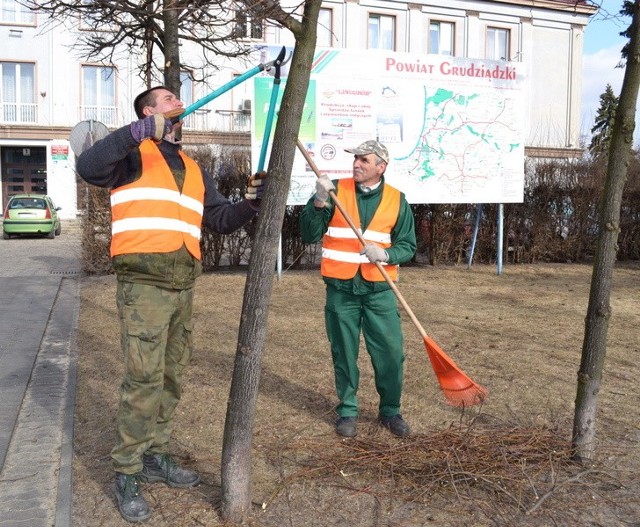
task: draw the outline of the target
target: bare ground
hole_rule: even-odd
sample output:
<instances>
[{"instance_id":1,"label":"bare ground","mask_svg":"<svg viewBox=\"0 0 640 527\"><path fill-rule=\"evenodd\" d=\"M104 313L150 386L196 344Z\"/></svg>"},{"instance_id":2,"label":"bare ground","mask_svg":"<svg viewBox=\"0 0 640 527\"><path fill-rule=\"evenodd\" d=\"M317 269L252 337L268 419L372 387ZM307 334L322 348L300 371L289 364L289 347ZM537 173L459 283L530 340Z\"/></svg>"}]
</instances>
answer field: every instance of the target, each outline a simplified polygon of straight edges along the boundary
<instances>
[{"instance_id":1,"label":"bare ground","mask_svg":"<svg viewBox=\"0 0 640 527\"><path fill-rule=\"evenodd\" d=\"M317 271L288 271L274 285L254 430L251 513L245 524L264 527L349 526L353 527L482 526L640 526L640 436L638 390L640 264L622 264L615 270L607 354L598 407L597 458L593 467L570 463L568 451L592 267L584 265L506 265L499 276L493 266L455 267L405 267L401 274L400 290L425 329L471 378L489 390L489 399L481 406L463 410L447 405L432 372L421 337L408 317L404 316L406 361L403 412L414 433L402 441L376 426L377 401L366 351L361 353L361 412L358 437L347 441L335 435L333 376L323 322L324 287ZM143 486L153 512L150 526L219 526L220 464L224 418L232 373L245 277L244 272L222 272L203 276L197 286L195 313L195 351L182 401L177 412L172 454L201 473L203 483L194 490L169 489L160 484ZM119 517L113 496L109 452L113 443L118 388L122 370L115 300L115 278L107 276L83 279L78 341L78 386L74 448L74 525L82 527L130 525Z\"/></svg>"}]
</instances>

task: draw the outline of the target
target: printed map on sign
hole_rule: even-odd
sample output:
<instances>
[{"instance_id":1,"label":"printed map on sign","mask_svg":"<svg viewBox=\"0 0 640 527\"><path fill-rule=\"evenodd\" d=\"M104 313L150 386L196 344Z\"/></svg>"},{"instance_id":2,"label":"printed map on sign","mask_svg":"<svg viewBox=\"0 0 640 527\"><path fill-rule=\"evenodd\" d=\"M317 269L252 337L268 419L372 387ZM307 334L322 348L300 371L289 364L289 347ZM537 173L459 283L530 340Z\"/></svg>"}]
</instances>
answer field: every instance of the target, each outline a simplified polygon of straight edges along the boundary
<instances>
[{"instance_id":1,"label":"printed map on sign","mask_svg":"<svg viewBox=\"0 0 640 527\"><path fill-rule=\"evenodd\" d=\"M333 178L350 177L353 156L343 151L369 139L377 139L388 147L391 159L386 175L387 181L404 192L411 203L505 203L522 201L524 184L524 70L523 64L425 55L418 56L387 52L336 50L317 51L299 137L322 172ZM304 204L314 192L315 176L300 155L294 165L288 204ZM267 106L272 80L261 76L255 83L256 107L254 134L254 156L262 144L260 108Z\"/></svg>"}]
</instances>

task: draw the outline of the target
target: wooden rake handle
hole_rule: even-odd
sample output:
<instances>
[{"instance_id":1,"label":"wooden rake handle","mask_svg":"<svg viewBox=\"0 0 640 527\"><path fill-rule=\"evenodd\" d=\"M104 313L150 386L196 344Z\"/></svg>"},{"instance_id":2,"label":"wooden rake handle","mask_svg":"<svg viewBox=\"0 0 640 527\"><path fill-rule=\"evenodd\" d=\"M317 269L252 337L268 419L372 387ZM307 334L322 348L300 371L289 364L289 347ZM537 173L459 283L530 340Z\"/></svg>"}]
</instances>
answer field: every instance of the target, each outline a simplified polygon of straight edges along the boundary
<instances>
[{"instance_id":1,"label":"wooden rake handle","mask_svg":"<svg viewBox=\"0 0 640 527\"><path fill-rule=\"evenodd\" d=\"M375 264L378 269L386 281L389 285L409 317L420 333L424 340L428 335L416 317L399 290L380 262L376 261ZM336 206L340 211L351 228L364 247L366 241L340 201L334 191L330 191L329 193ZM313 160L299 139L297 139L297 146L303 156L318 178L322 175Z\"/></svg>"}]
</instances>

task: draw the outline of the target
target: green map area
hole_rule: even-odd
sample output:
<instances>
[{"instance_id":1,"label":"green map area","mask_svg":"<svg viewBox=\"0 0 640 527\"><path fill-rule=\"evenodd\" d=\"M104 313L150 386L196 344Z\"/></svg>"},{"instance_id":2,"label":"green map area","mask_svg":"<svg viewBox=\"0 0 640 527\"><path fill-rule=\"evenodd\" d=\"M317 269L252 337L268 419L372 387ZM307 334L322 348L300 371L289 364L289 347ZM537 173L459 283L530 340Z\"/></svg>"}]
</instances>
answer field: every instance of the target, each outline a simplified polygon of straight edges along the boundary
<instances>
[{"instance_id":1,"label":"green map area","mask_svg":"<svg viewBox=\"0 0 640 527\"><path fill-rule=\"evenodd\" d=\"M409 153L393 159L398 165L393 172L408 175L410 180L408 184L416 186L413 195L438 193L440 202L491 202L504 192L504 178L521 180L523 153L523 142L519 141L520 127L515 110L516 101L505 97L506 90L475 90L467 92L454 91L443 87L432 87L423 86L423 110L415 117L423 121L413 128L419 132L411 138L406 136L403 144L410 145ZM499 184L503 189L496 188Z\"/></svg>"}]
</instances>

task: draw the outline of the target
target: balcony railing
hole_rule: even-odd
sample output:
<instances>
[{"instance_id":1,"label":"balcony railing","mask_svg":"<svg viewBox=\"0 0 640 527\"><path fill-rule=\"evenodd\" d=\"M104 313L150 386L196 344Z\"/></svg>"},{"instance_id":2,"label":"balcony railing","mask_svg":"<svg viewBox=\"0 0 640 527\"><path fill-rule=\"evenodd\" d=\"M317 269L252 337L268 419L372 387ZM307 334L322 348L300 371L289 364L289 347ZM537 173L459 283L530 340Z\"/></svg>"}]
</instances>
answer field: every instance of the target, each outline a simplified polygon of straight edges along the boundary
<instances>
[{"instance_id":1,"label":"balcony railing","mask_svg":"<svg viewBox=\"0 0 640 527\"><path fill-rule=\"evenodd\" d=\"M224 110L217 110L214 112L206 109L204 110L198 110L184 118L184 128L188 130L203 131L226 132L249 132L251 124L251 117L249 113L240 111Z\"/></svg>"},{"instance_id":2,"label":"balcony railing","mask_svg":"<svg viewBox=\"0 0 640 527\"><path fill-rule=\"evenodd\" d=\"M196 111L185 118L183 125L185 129L194 131L233 132L249 132L251 128L251 115L248 111L234 110L209 110L205 109ZM0 103L0 122L5 123L33 124L37 123L37 104L7 103ZM81 106L79 110L80 120L92 120L97 121L109 127L118 126L118 108L111 106Z\"/></svg>"},{"instance_id":3,"label":"balcony railing","mask_svg":"<svg viewBox=\"0 0 640 527\"><path fill-rule=\"evenodd\" d=\"M37 119L37 106L35 103L31 104L23 103L0 103L0 117L3 123L36 123Z\"/></svg>"},{"instance_id":4,"label":"balcony railing","mask_svg":"<svg viewBox=\"0 0 640 527\"><path fill-rule=\"evenodd\" d=\"M186 117L183 121L183 128L190 130L205 130L208 120L208 111L198 110Z\"/></svg>"},{"instance_id":5,"label":"balcony railing","mask_svg":"<svg viewBox=\"0 0 640 527\"><path fill-rule=\"evenodd\" d=\"M242 132L246 132L250 131L251 123L251 117L250 113L242 111L235 111L217 110L215 113L215 120L214 129L217 131Z\"/></svg>"},{"instance_id":6,"label":"balcony railing","mask_svg":"<svg viewBox=\"0 0 640 527\"><path fill-rule=\"evenodd\" d=\"M107 126L117 126L117 108L113 106L81 106L80 108L81 120L96 120Z\"/></svg>"}]
</instances>

